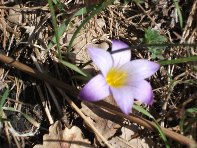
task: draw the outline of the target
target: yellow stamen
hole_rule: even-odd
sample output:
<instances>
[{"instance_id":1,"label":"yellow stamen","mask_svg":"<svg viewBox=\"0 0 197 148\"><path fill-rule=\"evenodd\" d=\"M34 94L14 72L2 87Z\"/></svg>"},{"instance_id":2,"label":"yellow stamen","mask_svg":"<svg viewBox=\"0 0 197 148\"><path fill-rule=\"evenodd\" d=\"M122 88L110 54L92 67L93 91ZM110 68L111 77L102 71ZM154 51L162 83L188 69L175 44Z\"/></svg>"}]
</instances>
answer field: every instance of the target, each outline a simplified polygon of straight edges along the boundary
<instances>
[{"instance_id":1,"label":"yellow stamen","mask_svg":"<svg viewBox=\"0 0 197 148\"><path fill-rule=\"evenodd\" d=\"M128 73L124 71L118 69L112 68L112 70L111 68L107 74L106 79L106 80L108 84L109 85L116 88L123 86L126 82L127 76L128 78Z\"/></svg>"}]
</instances>

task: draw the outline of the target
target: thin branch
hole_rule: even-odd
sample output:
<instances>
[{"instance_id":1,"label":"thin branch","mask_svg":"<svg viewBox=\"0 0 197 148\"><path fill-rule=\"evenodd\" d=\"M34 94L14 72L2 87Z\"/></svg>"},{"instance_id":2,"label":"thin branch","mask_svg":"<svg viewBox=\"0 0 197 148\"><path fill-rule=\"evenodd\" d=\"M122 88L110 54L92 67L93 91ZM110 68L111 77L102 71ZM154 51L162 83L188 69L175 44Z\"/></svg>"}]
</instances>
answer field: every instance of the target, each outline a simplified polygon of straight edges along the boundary
<instances>
[{"instance_id":1,"label":"thin branch","mask_svg":"<svg viewBox=\"0 0 197 148\"><path fill-rule=\"evenodd\" d=\"M134 114L126 115L121 112L120 109L106 102L102 101L94 103L94 104L98 105L103 108L110 111L115 114L126 119L130 120L130 121L138 124L145 127L146 128L152 131L157 132L157 130L155 126L154 127L154 123L145 119L135 115ZM195 141L188 138L182 135L172 131L166 128L162 127L161 128L166 136L175 140L185 145L189 145L192 146L196 145L196 143Z\"/></svg>"},{"instance_id":2,"label":"thin branch","mask_svg":"<svg viewBox=\"0 0 197 148\"><path fill-rule=\"evenodd\" d=\"M92 124L91 123L88 119L89 118L85 116L82 112L72 100L60 89L57 90L60 92L60 93L69 104L81 117L84 121L94 132L105 144L108 148L112 148L112 147L107 140L99 131L100 130L96 130L98 129Z\"/></svg>"},{"instance_id":3,"label":"thin branch","mask_svg":"<svg viewBox=\"0 0 197 148\"><path fill-rule=\"evenodd\" d=\"M6 56L1 53L0 54L0 61L4 63L8 64L12 67L13 67L30 75L41 80L45 81L54 86L62 88L69 94L73 96L77 96L79 92L76 88L56 79L46 74L42 73L37 70L30 67L10 57Z\"/></svg>"}]
</instances>

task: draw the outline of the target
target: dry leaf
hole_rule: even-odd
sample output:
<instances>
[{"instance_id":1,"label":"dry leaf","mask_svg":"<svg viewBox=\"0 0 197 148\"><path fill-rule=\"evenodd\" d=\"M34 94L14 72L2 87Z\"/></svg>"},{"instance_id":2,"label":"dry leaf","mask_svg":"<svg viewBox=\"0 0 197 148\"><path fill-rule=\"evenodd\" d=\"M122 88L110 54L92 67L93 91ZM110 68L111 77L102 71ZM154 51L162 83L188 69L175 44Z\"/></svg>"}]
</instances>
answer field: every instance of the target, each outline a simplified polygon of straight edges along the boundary
<instances>
[{"instance_id":1,"label":"dry leaf","mask_svg":"<svg viewBox=\"0 0 197 148\"><path fill-rule=\"evenodd\" d=\"M90 60L86 51L86 47L90 44L97 40L98 38L104 40L103 36L105 34L102 29L104 27L105 23L104 19L97 19L97 17L94 17L82 28L74 40L73 44L72 45L73 52L76 56L75 62L78 63L84 63ZM66 33L66 39L65 37L66 43L63 41L62 41L63 43L61 44L64 44L68 46L68 44L70 41L74 33L80 24L82 19L77 17L73 20L75 25L70 25Z\"/></svg>"},{"instance_id":2,"label":"dry leaf","mask_svg":"<svg viewBox=\"0 0 197 148\"><path fill-rule=\"evenodd\" d=\"M151 144L153 144L150 139L146 139L146 138L141 139L140 137L132 139L131 137L137 132L139 131L138 127L133 124L132 124L128 126L130 127L129 128L125 127L122 127L121 130L122 134L119 136L113 137L109 142L112 146L114 148L144 148L155 147Z\"/></svg>"},{"instance_id":3,"label":"dry leaf","mask_svg":"<svg viewBox=\"0 0 197 148\"><path fill-rule=\"evenodd\" d=\"M74 126L70 129L66 128L63 130L59 129L58 123L60 122L56 121L53 125L50 126L49 130L49 134L45 134L43 137L43 145L35 145L34 148L83 148L92 147L87 139L84 139L82 135L82 132L78 127Z\"/></svg>"},{"instance_id":4,"label":"dry leaf","mask_svg":"<svg viewBox=\"0 0 197 148\"><path fill-rule=\"evenodd\" d=\"M103 31L102 29L105 25L105 20L101 18L93 17L80 31L75 38L72 44L72 49L73 49L72 53L68 55L69 60L71 60L71 62L77 65L83 63L89 62L90 60L90 58L86 50L87 46L91 45L99 41L105 41L107 37L107 35ZM64 46L68 46L73 35L83 20L82 21L81 17L75 17L72 21L73 23L69 25L68 29L60 40L60 44L61 44ZM83 69L84 71L89 73L91 74L95 73L95 70L96 68L94 64L84 66ZM100 44L106 47L103 48L108 48L106 44L104 43L105 44Z\"/></svg>"},{"instance_id":5,"label":"dry leaf","mask_svg":"<svg viewBox=\"0 0 197 148\"><path fill-rule=\"evenodd\" d=\"M105 111L94 105L87 103L85 104L87 105L83 104L82 105L81 111L87 116L91 118L90 119L89 122L94 125L97 129L103 136L104 137L108 140L109 138L113 137L116 132L120 127L119 123L120 124L122 123L122 119L117 118L117 116L109 113ZM102 145L102 141L98 138L97 138L101 145ZM117 123L111 122L113 121L117 121Z\"/></svg>"},{"instance_id":6,"label":"dry leaf","mask_svg":"<svg viewBox=\"0 0 197 148\"><path fill-rule=\"evenodd\" d=\"M22 23L22 15L19 9L9 9L9 14L7 18L8 21L16 25L17 24L18 25ZM14 8L20 8L20 5L15 5Z\"/></svg>"}]
</instances>

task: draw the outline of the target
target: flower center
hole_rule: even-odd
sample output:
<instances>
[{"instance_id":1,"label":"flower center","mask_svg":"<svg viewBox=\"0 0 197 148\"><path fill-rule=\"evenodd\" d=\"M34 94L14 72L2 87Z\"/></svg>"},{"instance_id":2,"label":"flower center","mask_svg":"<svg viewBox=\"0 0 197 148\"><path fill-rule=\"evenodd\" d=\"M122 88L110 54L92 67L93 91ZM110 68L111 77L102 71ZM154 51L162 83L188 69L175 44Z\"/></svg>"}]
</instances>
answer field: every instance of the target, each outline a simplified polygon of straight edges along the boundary
<instances>
[{"instance_id":1,"label":"flower center","mask_svg":"<svg viewBox=\"0 0 197 148\"><path fill-rule=\"evenodd\" d=\"M106 79L106 81L108 84L109 85L116 88L123 86L126 82L126 81L128 74L127 72L119 70L119 69L112 68L112 70L111 68L107 74Z\"/></svg>"}]
</instances>

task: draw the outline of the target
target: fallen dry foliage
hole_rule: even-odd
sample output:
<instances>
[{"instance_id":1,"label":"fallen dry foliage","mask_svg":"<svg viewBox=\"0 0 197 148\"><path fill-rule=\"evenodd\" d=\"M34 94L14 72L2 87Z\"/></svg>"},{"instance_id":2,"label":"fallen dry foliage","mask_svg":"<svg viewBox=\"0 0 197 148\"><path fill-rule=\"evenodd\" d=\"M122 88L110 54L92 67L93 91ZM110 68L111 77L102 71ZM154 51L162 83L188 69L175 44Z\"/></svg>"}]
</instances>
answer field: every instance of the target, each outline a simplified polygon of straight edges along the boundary
<instances>
[{"instance_id":1,"label":"fallen dry foliage","mask_svg":"<svg viewBox=\"0 0 197 148\"><path fill-rule=\"evenodd\" d=\"M82 132L78 127L74 126L70 129L66 128L65 129L61 129L60 123L57 120L54 124L49 127L49 134L45 134L43 137L43 144L41 145L35 145L34 148L63 148L61 147L70 148L82 148L91 147L90 142L82 136Z\"/></svg>"},{"instance_id":2,"label":"fallen dry foliage","mask_svg":"<svg viewBox=\"0 0 197 148\"><path fill-rule=\"evenodd\" d=\"M123 147L127 147L130 145L134 145L137 147L147 147L151 146L151 143L144 140L139 137L131 139L134 134L139 132L141 128L136 124L130 123L132 122L127 121L123 118L118 118L116 114L112 114L109 112L105 110L103 110L99 107L94 106L96 105L85 103L87 104L82 104L81 112L82 111L88 118L89 116L90 123L94 125L99 131L109 142L113 148ZM98 136L97 139L98 140L100 144L104 146L101 140ZM108 100L110 100L109 97Z\"/></svg>"},{"instance_id":3,"label":"fallen dry foliage","mask_svg":"<svg viewBox=\"0 0 197 148\"><path fill-rule=\"evenodd\" d=\"M120 129L120 125L115 123L112 121L105 118L106 117L109 116L111 118L117 118L117 116L113 115L103 111L98 107L93 106L92 104L91 108L89 104L88 108L86 105L82 104L82 106L81 111L89 118L89 122L95 126L99 131L102 135L104 137L108 140L112 137L114 136L118 129L119 127ZM102 144L102 140L97 137L98 140L100 144ZM99 116L99 115L103 115L105 117ZM118 122L121 123L121 120ZM95 114L96 111L97 114ZM97 115L98 113L100 114L98 115Z\"/></svg>"}]
</instances>

